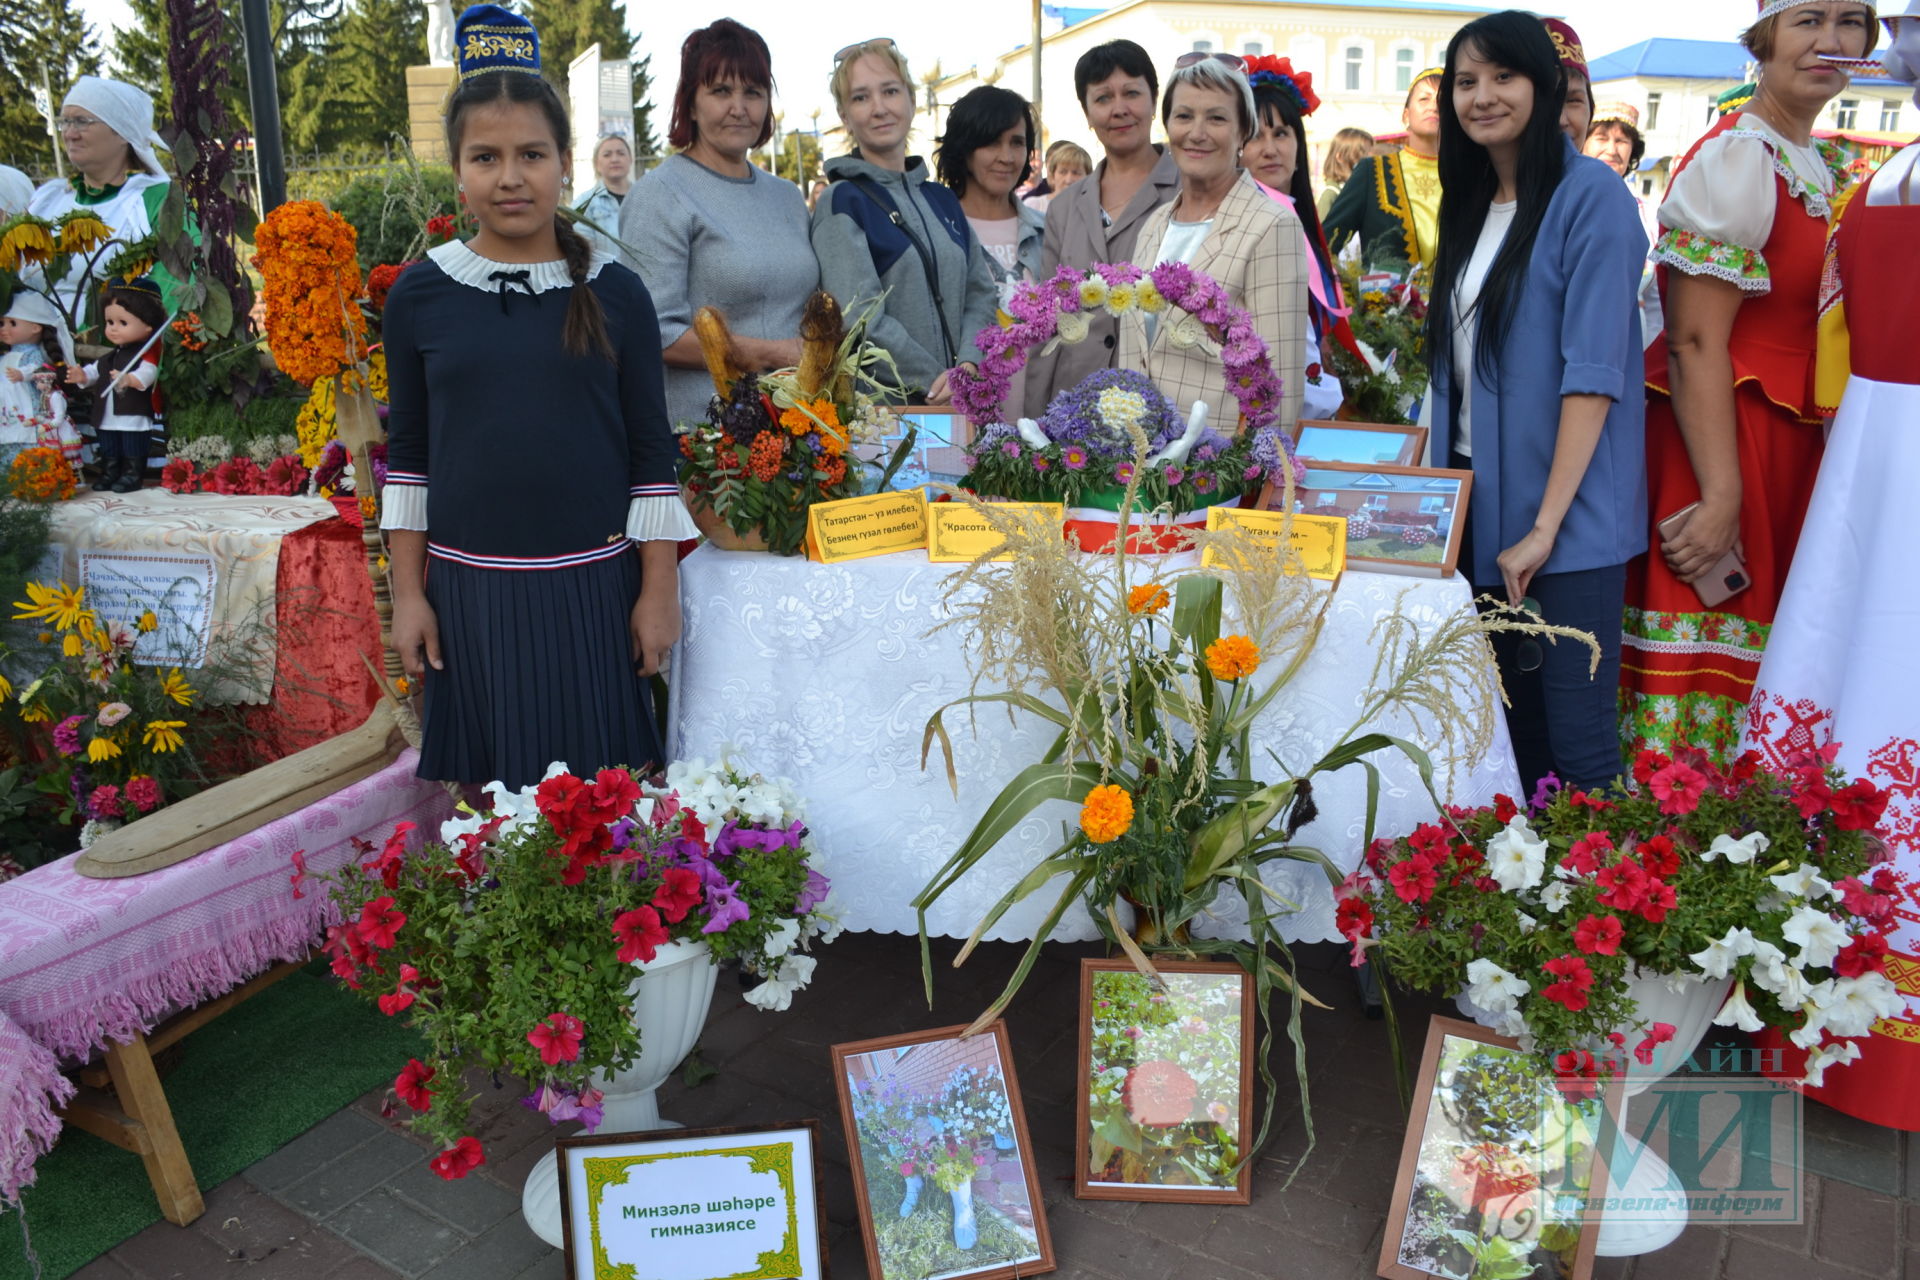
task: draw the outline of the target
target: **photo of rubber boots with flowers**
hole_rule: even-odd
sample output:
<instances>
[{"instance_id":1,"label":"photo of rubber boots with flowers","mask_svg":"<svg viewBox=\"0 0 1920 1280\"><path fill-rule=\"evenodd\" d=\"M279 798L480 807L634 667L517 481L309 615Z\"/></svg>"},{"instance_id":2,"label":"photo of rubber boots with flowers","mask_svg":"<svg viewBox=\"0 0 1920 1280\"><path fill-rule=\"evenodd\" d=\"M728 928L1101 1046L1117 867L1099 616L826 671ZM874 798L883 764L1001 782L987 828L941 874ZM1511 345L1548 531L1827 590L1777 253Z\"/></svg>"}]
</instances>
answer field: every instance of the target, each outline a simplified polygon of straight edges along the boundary
<instances>
[{"instance_id":1,"label":"photo of rubber boots with flowers","mask_svg":"<svg viewBox=\"0 0 1920 1280\"><path fill-rule=\"evenodd\" d=\"M992 1035L858 1055L847 1060L849 1100L859 1141L881 1270L889 1280L908 1280L972 1270L986 1261L1028 1258L1035 1250L1034 1211L1014 1137L1013 1118Z\"/></svg>"},{"instance_id":2,"label":"photo of rubber boots with flowers","mask_svg":"<svg viewBox=\"0 0 1920 1280\"><path fill-rule=\"evenodd\" d=\"M954 963L960 964L1013 905L1043 890L1053 902L1007 987L973 1025L984 1026L1014 998L1047 938L1072 906L1083 904L1102 934L1156 980L1151 955L1235 960L1252 976L1263 1020L1276 988L1291 994L1286 1032L1301 1062L1300 990L1278 921L1297 907L1261 878L1270 863L1298 860L1340 880L1328 857L1295 837L1315 815L1313 780L1354 765L1373 772L1372 752L1401 752L1432 793L1435 765L1448 770L1488 748L1499 690L1486 643L1490 631L1528 627L1510 614L1410 618L1397 607L1382 612L1374 637L1378 661L1352 722L1317 759L1292 766L1252 752L1252 724L1304 666L1324 625L1334 592L1304 574L1287 529L1269 538L1238 527L1181 534L1201 558L1134 554L1124 530L1103 555L1082 554L1052 529L958 494L1002 538L1010 561L978 560L948 580L946 625L964 630L973 660L974 690L929 719L925 755L938 743L955 784L951 734L977 709L1038 718L1054 745L1002 789L959 847L918 895L929 1000L933 991L924 912L1048 801L1078 806L1079 823L1058 846L1013 874L1012 887L986 912ZM1240 1143L1243 1161L1265 1141L1275 1094L1269 1062L1274 1026L1265 1022L1257 1058L1267 1102L1258 1137ZM1151 443L1136 423L1129 430L1137 462L1120 517L1132 510ZM1224 929L1216 917L1233 898L1248 924ZM1376 726L1413 724L1432 750ZM1374 801L1367 812L1341 816L1372 829Z\"/></svg>"},{"instance_id":3,"label":"photo of rubber boots with flowers","mask_svg":"<svg viewBox=\"0 0 1920 1280\"><path fill-rule=\"evenodd\" d=\"M693 1046L645 1043L635 1012L647 983L687 961L707 980L687 987L697 1007L675 1020L696 1035L712 990L710 966L728 960L763 979L744 998L765 1010L783 1011L814 973L811 944L836 938L841 929L803 819L804 804L787 783L747 773L735 764L684 761L656 782L617 768L578 778L557 763L541 783L515 792L493 783L490 806L446 822L437 841L414 845L414 824L403 822L370 858L324 877L334 920L324 943L336 974L389 1015L409 1020L428 1040L427 1058L409 1060L393 1085L412 1127L444 1144L432 1167L442 1178L460 1178L486 1158L471 1130L471 1069L516 1077L529 1091L523 1104L559 1122L576 1118L595 1129L613 1098L643 1093L654 1125L651 1091ZM629 1070L645 1071L653 1083L636 1089L622 1084ZM295 855L295 893L305 892L306 867ZM616 1128L646 1124L608 1113Z\"/></svg>"}]
</instances>

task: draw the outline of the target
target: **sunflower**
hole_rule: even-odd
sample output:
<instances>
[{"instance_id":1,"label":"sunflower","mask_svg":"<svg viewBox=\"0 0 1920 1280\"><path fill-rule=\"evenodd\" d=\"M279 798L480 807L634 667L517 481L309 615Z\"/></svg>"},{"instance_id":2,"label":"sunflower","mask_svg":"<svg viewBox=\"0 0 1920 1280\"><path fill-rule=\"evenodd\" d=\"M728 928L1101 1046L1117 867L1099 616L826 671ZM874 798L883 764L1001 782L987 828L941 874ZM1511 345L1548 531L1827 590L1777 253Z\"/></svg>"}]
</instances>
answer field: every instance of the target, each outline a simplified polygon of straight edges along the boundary
<instances>
[{"instance_id":1,"label":"sunflower","mask_svg":"<svg viewBox=\"0 0 1920 1280\"><path fill-rule=\"evenodd\" d=\"M65 254L88 254L111 239L114 233L95 213L85 209L75 209L57 220L53 227L59 232L58 252Z\"/></svg>"},{"instance_id":2,"label":"sunflower","mask_svg":"<svg viewBox=\"0 0 1920 1280\"><path fill-rule=\"evenodd\" d=\"M191 705L196 691L186 680L178 668L172 668L161 680L161 692L183 707Z\"/></svg>"},{"instance_id":3,"label":"sunflower","mask_svg":"<svg viewBox=\"0 0 1920 1280\"><path fill-rule=\"evenodd\" d=\"M0 227L0 269L16 271L24 265L41 264L49 260L57 250L47 222L30 214L20 213Z\"/></svg>"},{"instance_id":4,"label":"sunflower","mask_svg":"<svg viewBox=\"0 0 1920 1280\"><path fill-rule=\"evenodd\" d=\"M148 721L143 734L143 743L158 755L178 749L183 746L184 740L179 731L187 726L185 721L171 720ZM96 739L89 749L90 758L93 749L102 739ZM118 755L118 746L113 748L113 754Z\"/></svg>"},{"instance_id":5,"label":"sunflower","mask_svg":"<svg viewBox=\"0 0 1920 1280\"><path fill-rule=\"evenodd\" d=\"M22 610L14 615L16 620L43 618L49 621L59 631L67 631L77 626L82 616L89 613L84 604L84 589L71 587L63 583L56 583L50 586L29 581L25 587L32 603L14 602L16 609Z\"/></svg>"}]
</instances>

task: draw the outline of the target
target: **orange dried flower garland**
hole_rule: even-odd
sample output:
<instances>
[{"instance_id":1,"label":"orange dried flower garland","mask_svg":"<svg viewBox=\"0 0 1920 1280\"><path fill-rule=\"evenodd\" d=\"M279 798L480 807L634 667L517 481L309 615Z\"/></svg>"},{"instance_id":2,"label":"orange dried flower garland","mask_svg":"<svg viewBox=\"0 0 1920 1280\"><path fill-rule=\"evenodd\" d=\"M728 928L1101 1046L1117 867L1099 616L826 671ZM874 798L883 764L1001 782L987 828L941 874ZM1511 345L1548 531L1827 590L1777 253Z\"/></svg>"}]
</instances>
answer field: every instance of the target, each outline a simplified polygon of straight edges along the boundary
<instances>
[{"instance_id":1,"label":"orange dried flower garland","mask_svg":"<svg viewBox=\"0 0 1920 1280\"><path fill-rule=\"evenodd\" d=\"M263 275L269 345L279 369L306 386L366 357L365 320L358 303L364 291L356 254L356 232L346 220L315 201L295 201L279 206L258 225L254 263Z\"/></svg>"}]
</instances>

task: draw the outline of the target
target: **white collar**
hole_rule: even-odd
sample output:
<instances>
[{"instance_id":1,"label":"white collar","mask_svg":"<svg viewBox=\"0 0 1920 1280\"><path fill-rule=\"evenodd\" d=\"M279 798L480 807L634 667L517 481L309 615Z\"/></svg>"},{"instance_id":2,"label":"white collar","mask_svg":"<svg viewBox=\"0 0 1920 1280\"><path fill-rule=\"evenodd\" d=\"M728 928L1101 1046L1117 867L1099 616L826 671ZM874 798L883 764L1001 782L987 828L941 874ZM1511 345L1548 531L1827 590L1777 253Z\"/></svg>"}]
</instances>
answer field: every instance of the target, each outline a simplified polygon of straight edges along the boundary
<instances>
[{"instance_id":1,"label":"white collar","mask_svg":"<svg viewBox=\"0 0 1920 1280\"><path fill-rule=\"evenodd\" d=\"M536 294L556 289L569 288L574 284L565 260L530 263L503 263L483 257L471 249L466 242L454 240L429 250L427 255L454 281L491 293L498 290L500 282L492 276L497 272L527 270L527 287ZM586 278L592 281L612 258L596 247Z\"/></svg>"}]
</instances>

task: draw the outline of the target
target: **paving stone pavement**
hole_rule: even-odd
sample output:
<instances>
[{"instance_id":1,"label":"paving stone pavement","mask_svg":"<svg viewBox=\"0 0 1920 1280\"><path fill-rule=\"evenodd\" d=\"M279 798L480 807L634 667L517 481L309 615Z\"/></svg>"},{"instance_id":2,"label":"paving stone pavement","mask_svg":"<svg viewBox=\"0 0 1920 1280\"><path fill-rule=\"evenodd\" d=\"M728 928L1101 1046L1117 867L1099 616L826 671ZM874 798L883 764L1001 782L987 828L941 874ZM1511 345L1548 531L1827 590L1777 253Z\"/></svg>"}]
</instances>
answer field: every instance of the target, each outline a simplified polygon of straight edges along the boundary
<instances>
[{"instance_id":1,"label":"paving stone pavement","mask_svg":"<svg viewBox=\"0 0 1920 1280\"><path fill-rule=\"evenodd\" d=\"M1315 1144L1309 1156L1285 1051L1275 1050L1283 1099L1246 1208L1080 1201L1072 1197L1071 1159L1079 959L1097 948L1049 946L1007 1019L1061 1280L1361 1280L1374 1275L1403 1132L1384 1023L1360 1016L1342 949L1323 945L1299 950L1305 985L1336 1008L1304 1013ZM432 1151L381 1116L382 1093L365 1096L207 1195L207 1213L188 1229L159 1222L78 1273L79 1280L193 1280L241 1275L269 1280L561 1280L562 1258L529 1233L519 1215L520 1183L555 1135L544 1119L517 1105L516 1093L484 1088L475 1116L489 1163L460 1183L442 1183L425 1166ZM821 1120L821 1179L832 1277L851 1280L868 1275L827 1050L838 1042L967 1022L999 992L1022 948L988 943L959 971L946 967L955 945L936 942L936 1003L930 1012L922 997L915 940L859 933L826 948L813 985L786 1014L768 1015L745 1004L732 974L722 975L701 1050L721 1074L694 1090L672 1080L661 1091L662 1112L688 1125L779 1123L812 1116ZM1728 1229L1694 1225L1671 1247L1633 1260L1600 1260L1594 1280L1857 1280L1920 1275L1920 1180L1907 1177L1920 1136L1885 1131L1812 1104L1806 1107L1807 1222L1800 1225ZM1436 1004L1401 998L1400 1016L1416 1041Z\"/></svg>"}]
</instances>

